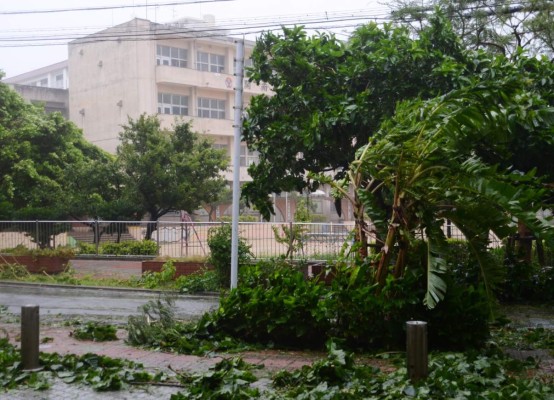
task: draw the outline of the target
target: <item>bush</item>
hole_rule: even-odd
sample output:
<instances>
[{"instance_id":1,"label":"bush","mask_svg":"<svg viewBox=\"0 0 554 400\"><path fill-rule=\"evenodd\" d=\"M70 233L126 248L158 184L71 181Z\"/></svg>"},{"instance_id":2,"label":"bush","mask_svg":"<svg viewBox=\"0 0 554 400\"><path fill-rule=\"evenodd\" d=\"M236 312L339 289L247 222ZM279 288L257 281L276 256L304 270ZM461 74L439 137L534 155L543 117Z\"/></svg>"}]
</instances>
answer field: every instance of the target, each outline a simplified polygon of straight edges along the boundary
<instances>
[{"instance_id":1,"label":"bush","mask_svg":"<svg viewBox=\"0 0 554 400\"><path fill-rule=\"evenodd\" d=\"M425 290L425 281L420 269L409 270L402 279L395 280L391 277L383 288L365 283L351 284L349 269L339 271L330 288L317 279L306 280L300 271L283 260L261 262L244 269L241 274L239 287L221 299L219 310L203 317L199 325L200 331L204 329L211 335L219 334L228 335L250 342L273 343L279 346L321 347L326 340L333 338L352 348L367 349L403 349L405 344L405 322L411 320L422 320L428 322L430 348L457 349L482 346L489 335L488 319L489 315L488 301L483 290L470 285L456 285L451 277L446 277L449 288L444 300L433 310L429 310L421 303Z\"/></svg>"},{"instance_id":2,"label":"bush","mask_svg":"<svg viewBox=\"0 0 554 400\"><path fill-rule=\"evenodd\" d=\"M326 289L322 283L315 281L306 281L300 271L283 261L263 261L254 266L249 266L242 271L240 285L220 300L220 307L215 313L205 315L199 323L199 330L205 330L209 333L220 333L251 342L268 344L273 343L284 346L319 347L324 343L329 324L319 309L318 304Z\"/></svg>"},{"instance_id":3,"label":"bush","mask_svg":"<svg viewBox=\"0 0 554 400\"><path fill-rule=\"evenodd\" d=\"M505 246L497 249L492 249L491 252L496 259L504 266L505 272L505 276L502 282L496 289L497 296L501 301L508 302L534 302L541 303L554 301L554 292L552 288L554 284L554 268L550 265L542 266L535 260L529 263L507 250ZM544 250L547 261L552 261L551 256L552 250L547 247Z\"/></svg>"},{"instance_id":4,"label":"bush","mask_svg":"<svg viewBox=\"0 0 554 400\"><path fill-rule=\"evenodd\" d=\"M176 269L172 260L167 260L162 266L160 272L155 272L149 271L143 274L139 281L139 285L143 286L148 289L152 289L168 285L168 284L174 280L176 272Z\"/></svg>"},{"instance_id":5,"label":"bush","mask_svg":"<svg viewBox=\"0 0 554 400\"><path fill-rule=\"evenodd\" d=\"M220 287L219 284L219 279L215 271L211 270L202 270L192 274L179 276L176 280L175 283L176 288L182 293L194 293L203 292L218 291Z\"/></svg>"},{"instance_id":6,"label":"bush","mask_svg":"<svg viewBox=\"0 0 554 400\"><path fill-rule=\"evenodd\" d=\"M143 240L141 241L125 241L118 243L106 243L101 246L100 253L108 255L158 255L158 246L156 242L152 240Z\"/></svg>"},{"instance_id":7,"label":"bush","mask_svg":"<svg viewBox=\"0 0 554 400\"><path fill-rule=\"evenodd\" d=\"M401 348L405 340L405 330L404 325L406 321L419 318L423 309L421 302L423 292L417 287L419 276L408 272L405 277L398 280L388 279L384 288L380 288L376 285L362 284L350 285L350 274L343 270L338 275L324 300L323 305L329 319L334 321L330 335L339 338L352 348Z\"/></svg>"},{"instance_id":8,"label":"bush","mask_svg":"<svg viewBox=\"0 0 554 400\"><path fill-rule=\"evenodd\" d=\"M219 283L221 287L229 287L230 283L232 227L228 224L224 224L220 226L211 228L208 232L208 245L210 249L210 254L208 261L214 268L218 277ZM248 263L252 255L250 247L243 239L239 237L238 246L238 264L241 265Z\"/></svg>"},{"instance_id":9,"label":"bush","mask_svg":"<svg viewBox=\"0 0 554 400\"><path fill-rule=\"evenodd\" d=\"M16 256L35 256L58 257L64 257L71 258L75 256L75 252L73 248L68 247L64 246L59 246L55 248L40 248L30 249L22 245L19 245L13 248L3 249L0 251L1 253L10 254Z\"/></svg>"},{"instance_id":10,"label":"bush","mask_svg":"<svg viewBox=\"0 0 554 400\"><path fill-rule=\"evenodd\" d=\"M95 244L88 243L79 241L78 244L78 252L81 254L96 254L97 252L97 248ZM98 252L100 252L100 248L99 247Z\"/></svg>"}]
</instances>

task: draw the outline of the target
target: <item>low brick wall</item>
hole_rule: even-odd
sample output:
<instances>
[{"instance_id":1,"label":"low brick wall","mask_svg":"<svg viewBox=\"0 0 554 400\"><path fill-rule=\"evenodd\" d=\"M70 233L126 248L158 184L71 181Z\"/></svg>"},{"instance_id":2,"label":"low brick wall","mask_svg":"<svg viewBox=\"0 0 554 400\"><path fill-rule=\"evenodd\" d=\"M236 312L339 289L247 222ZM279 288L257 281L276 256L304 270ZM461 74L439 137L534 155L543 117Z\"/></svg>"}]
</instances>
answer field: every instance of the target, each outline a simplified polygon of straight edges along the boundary
<instances>
[{"instance_id":1,"label":"low brick wall","mask_svg":"<svg viewBox=\"0 0 554 400\"><path fill-rule=\"evenodd\" d=\"M70 259L66 257L48 256L34 256L28 255L16 256L7 254L3 254L0 262L6 262L12 264L17 264L25 266L29 273L38 273L57 274L61 273L65 270Z\"/></svg>"},{"instance_id":2,"label":"low brick wall","mask_svg":"<svg viewBox=\"0 0 554 400\"><path fill-rule=\"evenodd\" d=\"M202 269L212 269L213 267L208 264L203 262L187 261L174 261L173 264L176 270L176 277L183 275L190 275ZM163 265L166 261L142 261L142 273L149 272L160 272Z\"/></svg>"}]
</instances>

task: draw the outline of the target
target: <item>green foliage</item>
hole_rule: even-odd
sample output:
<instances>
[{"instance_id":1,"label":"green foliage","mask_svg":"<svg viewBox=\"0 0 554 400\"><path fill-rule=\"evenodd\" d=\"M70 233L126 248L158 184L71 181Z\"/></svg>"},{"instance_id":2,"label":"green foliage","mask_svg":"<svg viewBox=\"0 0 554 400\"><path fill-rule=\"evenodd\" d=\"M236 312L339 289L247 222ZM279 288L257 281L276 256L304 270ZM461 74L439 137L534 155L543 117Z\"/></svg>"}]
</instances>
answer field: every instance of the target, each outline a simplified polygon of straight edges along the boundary
<instances>
[{"instance_id":1,"label":"green foliage","mask_svg":"<svg viewBox=\"0 0 554 400\"><path fill-rule=\"evenodd\" d=\"M75 256L75 251L72 247L59 246L55 248L38 248L30 249L22 245L19 245L13 248L2 249L0 253L10 254L16 256L35 256L58 257L62 257L71 258Z\"/></svg>"},{"instance_id":2,"label":"green foliage","mask_svg":"<svg viewBox=\"0 0 554 400\"><path fill-rule=\"evenodd\" d=\"M489 312L486 294L480 286L455 284L450 276L444 276L449 289L443 301L431 310L424 307L421 301L426 288L422 269L410 269L401 279L389 277L384 287L353 283L350 274L339 274L335 280L322 305L328 313L328 319L335 321L329 335L343 340L345 344L353 348L402 348L405 342L405 322L411 320L422 320L428 322L428 332L430 347L442 349L464 349L482 346L489 337Z\"/></svg>"},{"instance_id":3,"label":"green foliage","mask_svg":"<svg viewBox=\"0 0 554 400\"><path fill-rule=\"evenodd\" d=\"M506 278L498 288L498 296L500 300L507 302L550 302L554 301L554 294L552 289L554 282L554 269L551 265L542 267L536 262L529 263L517 258L513 255L507 254L504 259L504 264L506 268Z\"/></svg>"},{"instance_id":4,"label":"green foliage","mask_svg":"<svg viewBox=\"0 0 554 400\"><path fill-rule=\"evenodd\" d=\"M187 354L204 355L216 351L227 351L247 348L246 346L238 341L223 334L210 335L203 327L199 327L195 324L181 322L175 319L174 301L169 297L162 297L155 301L150 301L141 307L141 313L137 316L130 316L127 325L129 343L136 346L142 346Z\"/></svg>"},{"instance_id":5,"label":"green foliage","mask_svg":"<svg viewBox=\"0 0 554 400\"><path fill-rule=\"evenodd\" d=\"M87 254L85 255L94 254L102 252L99 245L98 247L94 244L80 241L77 243L79 255L80 254Z\"/></svg>"},{"instance_id":6,"label":"green foliage","mask_svg":"<svg viewBox=\"0 0 554 400\"><path fill-rule=\"evenodd\" d=\"M267 219L272 211L268 197L269 193L317 188L306 176L306 171L317 173L333 170L337 179L342 178L353 160L358 146L365 144L376 131L383 120L394 114L397 103L402 100L433 97L454 88L456 69L446 70L456 60L462 58L460 46L446 24L436 25L414 40L406 28L370 23L358 28L346 43L325 32L310 37L302 27L286 28L279 34L268 32L261 35L252 54L253 65L249 78L256 83L267 82L273 91L272 95L254 96L250 102L244 126L244 136L249 148L259 152L259 162L249 167L249 173L254 179L244 185L243 194Z\"/></svg>"},{"instance_id":7,"label":"green foliage","mask_svg":"<svg viewBox=\"0 0 554 400\"><path fill-rule=\"evenodd\" d=\"M219 173L226 169L228 161L224 151L214 149L211 142L192 131L190 123L177 123L170 132L162 129L158 117L143 114L136 120L129 118L128 124L123 126L123 130L120 134L121 143L117 150L117 160L123 172L123 181L127 198L132 199L140 210L140 215L148 214L151 223L147 227L146 238L150 239L155 227L155 222L170 210L185 210L191 212L197 209L201 204L217 201L226 183Z\"/></svg>"},{"instance_id":8,"label":"green foliage","mask_svg":"<svg viewBox=\"0 0 554 400\"><path fill-rule=\"evenodd\" d=\"M175 282L175 286L179 292L189 294L201 292L211 292L218 291L220 288L218 276L216 272L212 270L201 270L189 275L182 275L177 278Z\"/></svg>"},{"instance_id":9,"label":"green foliage","mask_svg":"<svg viewBox=\"0 0 554 400\"><path fill-rule=\"evenodd\" d=\"M140 279L138 283L148 289L152 289L161 287L166 286L174 280L175 278L176 269L172 260L167 260L162 266L160 272L155 272L149 271L143 274Z\"/></svg>"},{"instance_id":10,"label":"green foliage","mask_svg":"<svg viewBox=\"0 0 554 400\"><path fill-rule=\"evenodd\" d=\"M280 347L321 347L328 338L336 338L349 347L365 349L402 348L405 341L405 322L412 319L428 321L430 344L434 348L463 349L482 346L489 337L487 298L482 289L471 286L454 285L450 279L451 289L442 303L432 310L425 309L420 300L425 290L422 272L414 271L397 280L390 278L382 289L376 285L351 284L352 278L347 272L339 272L329 288L318 280L306 280L301 272L283 260L261 262L242 271L238 288L221 298L219 310L203 316L196 329L200 332L206 331L210 335L227 335L252 343L270 343Z\"/></svg>"},{"instance_id":11,"label":"green foliage","mask_svg":"<svg viewBox=\"0 0 554 400\"><path fill-rule=\"evenodd\" d=\"M94 322L89 322L82 326L78 327L73 331L71 332L71 336L79 340L89 340L97 342L110 341L118 340L116 333L117 331L116 327L109 324L100 323Z\"/></svg>"},{"instance_id":12,"label":"green foliage","mask_svg":"<svg viewBox=\"0 0 554 400\"><path fill-rule=\"evenodd\" d=\"M492 340L495 344L504 349L528 350L545 349L549 349L554 355L554 329L546 329L542 327L534 327L518 328L508 325L509 326L500 327L492 330Z\"/></svg>"},{"instance_id":13,"label":"green foliage","mask_svg":"<svg viewBox=\"0 0 554 400\"><path fill-rule=\"evenodd\" d=\"M553 29L554 22L551 3L543 0L525 4L512 0L505 1L501 5L487 0L472 0L461 2L446 0L428 0L416 3L404 0L394 1L392 16L404 25L409 25L416 33L420 31L422 26L428 25L430 19L436 18L438 9L452 25L454 30L466 47L474 49L482 49L488 52L515 56L523 48L532 55L543 54L548 54L554 50Z\"/></svg>"},{"instance_id":14,"label":"green foliage","mask_svg":"<svg viewBox=\"0 0 554 400\"><path fill-rule=\"evenodd\" d=\"M170 296L161 297L154 301L150 301L142 306L140 310L142 312L137 316L129 316L127 328L128 334L127 340L130 344L137 345L159 346L163 339L164 331L173 331L176 325L174 309L174 301Z\"/></svg>"},{"instance_id":15,"label":"green foliage","mask_svg":"<svg viewBox=\"0 0 554 400\"><path fill-rule=\"evenodd\" d=\"M294 372L281 372L274 378L274 387L278 389L277 393L265 393L265 398L272 399L324 399L336 400L349 399L368 399L373 400L412 399L508 399L512 398L549 399L553 395L552 388L538 380L528 379L522 373L528 368L528 364L497 356L488 356L476 353L471 354L449 353L431 355L429 365L429 377L415 384L406 379L406 368L398 368L394 372L386 374L373 367L353 363L352 355L344 352L331 345L328 358Z\"/></svg>"},{"instance_id":16,"label":"green foliage","mask_svg":"<svg viewBox=\"0 0 554 400\"><path fill-rule=\"evenodd\" d=\"M281 233L278 227L272 226L276 242L286 246L287 250L285 254L285 258L293 258L294 254L299 252L303 252L304 244L306 238L305 233L307 232L307 228L300 224L293 224L290 226L284 225L280 225ZM307 202L302 198L297 199L294 217L294 222L309 222L311 221L309 209Z\"/></svg>"},{"instance_id":17,"label":"green foliage","mask_svg":"<svg viewBox=\"0 0 554 400\"><path fill-rule=\"evenodd\" d=\"M39 372L22 371L20 352L5 339L0 339L0 389L12 389L20 385L26 385L37 390L44 390L50 386L49 379L54 377L60 379L66 383L78 383L89 385L96 391L109 391L120 390L127 387L127 384L164 380L168 378L162 374L153 375L143 369L141 364L88 353L82 356L70 355L62 356L56 353L40 353L40 364L44 369Z\"/></svg>"},{"instance_id":18,"label":"green foliage","mask_svg":"<svg viewBox=\"0 0 554 400\"><path fill-rule=\"evenodd\" d=\"M221 287L230 287L231 258L232 236L232 226L229 224L223 224L220 226L209 228L207 242L210 249L210 255L208 261L214 268L217 274L219 281ZM245 240L239 237L238 240L238 266L248 263L252 255L250 247Z\"/></svg>"},{"instance_id":19,"label":"green foliage","mask_svg":"<svg viewBox=\"0 0 554 400\"><path fill-rule=\"evenodd\" d=\"M18 280L30 277L30 274L26 267L18 264L0 263L0 279L11 280Z\"/></svg>"},{"instance_id":20,"label":"green foliage","mask_svg":"<svg viewBox=\"0 0 554 400\"><path fill-rule=\"evenodd\" d=\"M283 257L292 259L298 252L303 252L307 229L305 226L297 224L293 224L289 226L283 224L278 227L274 226L271 227L273 231L275 240L277 243L285 245L287 250Z\"/></svg>"},{"instance_id":21,"label":"green foliage","mask_svg":"<svg viewBox=\"0 0 554 400\"><path fill-rule=\"evenodd\" d=\"M81 131L72 123L66 120L58 113L45 114L44 110L23 100L18 93L0 81L0 172L0 220L63 220L90 213L92 205L98 203L115 183L109 173L104 174L104 166L112 163L113 157L85 140ZM36 231L32 228L28 233L40 247L47 247L49 243L48 237L34 237ZM41 232L61 233L65 227L51 225L54 229Z\"/></svg>"},{"instance_id":22,"label":"green foliage","mask_svg":"<svg viewBox=\"0 0 554 400\"><path fill-rule=\"evenodd\" d=\"M211 399L228 400L248 400L259 396L259 390L255 388L250 388L250 383L255 382L257 379L251 371L253 367L242 360L241 358L236 357L229 359L224 359L211 368L208 373L182 374L178 377L181 383L185 385L186 389L182 392L171 396L171 400L207 400Z\"/></svg>"},{"instance_id":23,"label":"green foliage","mask_svg":"<svg viewBox=\"0 0 554 400\"><path fill-rule=\"evenodd\" d=\"M317 347L323 344L328 326L325 316L318 308L318 304L326 289L322 283L305 280L302 273L284 261L262 262L243 269L238 287L220 300L220 306L214 313L205 315L199 323L199 329L206 329L210 334L223 333L252 343L273 343L283 346Z\"/></svg>"},{"instance_id":24,"label":"green foliage","mask_svg":"<svg viewBox=\"0 0 554 400\"><path fill-rule=\"evenodd\" d=\"M493 231L499 237L505 237L513 232L513 219L523 221L538 237L551 240L553 231L548 219L536 217L546 193L537 184L535 169L525 173L509 169L504 170L490 163L505 159L490 156L490 148L501 131L507 135L516 125L525 127L531 141L543 141L545 133L550 128L553 117L552 110L540 96L529 90L515 73L497 81L475 82L435 99L400 104L393 119L383 124L371 143L361 148L348 176L370 214L375 213L376 201L369 200L378 196L377 189L370 184L361 187L359 182L378 182L378 189L391 194L386 203L389 208L387 219L376 223L376 229L384 238L375 279L382 286L391 271L396 278L402 275L411 245L421 233L425 234L428 250L425 261L428 286L424 300L429 307L434 307L443 296L446 288L442 276L445 271L445 259L448 249L445 236L441 227L445 219L449 219L464 234L479 265L480 275L491 298L493 287L503 279L487 251L489 232ZM486 150L477 139L487 137L488 155ZM506 151L502 144L498 144L498 152Z\"/></svg>"},{"instance_id":25,"label":"green foliage","mask_svg":"<svg viewBox=\"0 0 554 400\"><path fill-rule=\"evenodd\" d=\"M152 240L145 239L141 241L125 241L118 243L105 243L100 246L100 254L119 255L158 255L158 246L156 242Z\"/></svg>"}]
</instances>

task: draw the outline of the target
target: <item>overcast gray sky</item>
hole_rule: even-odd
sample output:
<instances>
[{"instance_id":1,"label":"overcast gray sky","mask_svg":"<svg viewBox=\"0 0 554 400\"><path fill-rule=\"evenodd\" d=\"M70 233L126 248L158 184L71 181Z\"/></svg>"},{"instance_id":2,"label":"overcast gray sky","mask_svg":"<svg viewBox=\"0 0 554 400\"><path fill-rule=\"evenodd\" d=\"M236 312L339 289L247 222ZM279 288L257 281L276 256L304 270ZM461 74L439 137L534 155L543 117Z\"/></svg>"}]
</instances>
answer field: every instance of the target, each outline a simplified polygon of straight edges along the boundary
<instances>
[{"instance_id":1,"label":"overcast gray sky","mask_svg":"<svg viewBox=\"0 0 554 400\"><path fill-rule=\"evenodd\" d=\"M345 35L352 27L365 21L374 20L382 23L389 9L382 3L387 0L236 0L205 2L210 0L190 0L186 1L170 0L28 0L12 1L0 0L0 70L10 77L67 59L67 42L77 37L92 33L129 20L135 17L143 18L162 23L185 17L201 18L205 15L213 15L217 23L230 27L233 32L249 33L248 37L252 38L255 31L266 29L269 23L276 22L290 24L294 22L319 29L331 29L339 35ZM115 7L120 6L136 6L136 7L95 10L90 9L81 11L29 13L27 11L39 11L84 8Z\"/></svg>"}]
</instances>

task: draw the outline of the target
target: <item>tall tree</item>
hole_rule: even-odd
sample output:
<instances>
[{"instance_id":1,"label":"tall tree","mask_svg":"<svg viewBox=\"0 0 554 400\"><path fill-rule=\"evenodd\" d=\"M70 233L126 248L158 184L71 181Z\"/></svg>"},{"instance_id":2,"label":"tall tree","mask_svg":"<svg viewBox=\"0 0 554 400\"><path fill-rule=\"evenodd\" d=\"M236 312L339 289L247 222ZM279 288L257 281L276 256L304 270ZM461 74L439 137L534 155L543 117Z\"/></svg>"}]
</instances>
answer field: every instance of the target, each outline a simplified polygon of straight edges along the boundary
<instances>
[{"instance_id":1,"label":"tall tree","mask_svg":"<svg viewBox=\"0 0 554 400\"><path fill-rule=\"evenodd\" d=\"M441 10L451 22L456 32L468 48L477 49L484 49L491 52L509 55L515 54L518 48L523 48L533 55L554 53L554 3L550 0L533 0L529 1L507 0L501 2L493 0L427 0L423 1L403 0L398 0L390 4L392 10L391 17L395 20L412 27L415 32L420 32L429 22L437 8Z\"/></svg>"},{"instance_id":2,"label":"tall tree","mask_svg":"<svg viewBox=\"0 0 554 400\"><path fill-rule=\"evenodd\" d=\"M448 250L442 226L447 219L453 222L465 236L481 267L483 280L489 289L500 276L488 254L489 235L491 231L504 238L513 232L514 217L524 222L538 238L547 239L553 244L554 232L552 221L539 216L545 190L533 169L525 174L513 166L504 168L488 162L478 155L481 137L489 139L492 153L504 151L503 138L526 126L529 142L541 142L552 149L552 136L554 124L554 111L542 97L528 88L533 86L518 73L488 81L475 78L464 87L439 97L425 101L419 100L401 103L393 119L383 124L380 130L368 144L360 148L355 161L351 165L349 181L337 183L324 176L319 178L333 185L346 196L351 196L346 189L350 183L355 183L361 210L371 216L374 223L386 232L372 275L376 283L384 285L389 275L403 276L405 269L426 266L428 292L424 302L431 308L442 298L446 289L442 276L446 271L445 256ZM378 189L386 191L390 206L388 214L372 200ZM427 243L427 254L422 261L411 253L416 242L422 239ZM379 181L378 188L369 183ZM356 268L366 268L366 264Z\"/></svg>"},{"instance_id":3,"label":"tall tree","mask_svg":"<svg viewBox=\"0 0 554 400\"><path fill-rule=\"evenodd\" d=\"M47 114L40 108L26 102L14 91L4 84L0 82L0 200L3 205L0 212L3 218L42 219L64 219L74 215L82 215L85 211L85 204L81 204L73 195L83 195L72 190L74 172L78 170L89 169L92 165L106 161L109 157L103 151L86 141L80 131L70 122L64 119L59 113Z\"/></svg>"},{"instance_id":4,"label":"tall tree","mask_svg":"<svg viewBox=\"0 0 554 400\"><path fill-rule=\"evenodd\" d=\"M121 143L117 150L118 162L124 174L125 197L134 201L142 216L147 214L150 221L154 222L171 210L184 210L191 213L204 203L217 201L226 184L220 173L227 168L228 161L224 151L214 149L211 142L192 131L189 123L177 123L172 131L163 130L157 117L143 114L136 120L129 119L120 135ZM146 238L150 238L155 227L153 223L148 225Z\"/></svg>"},{"instance_id":5,"label":"tall tree","mask_svg":"<svg viewBox=\"0 0 554 400\"><path fill-rule=\"evenodd\" d=\"M268 218L272 210L268 196L272 192L312 190L318 186L306 178L306 171L331 173L337 178L344 176L357 148L367 141L385 119L393 115L397 102L405 99L433 97L451 89L454 82L447 74L448 65L462 57L461 49L455 36L445 28L445 22L438 18L416 39L412 39L407 29L386 24L381 28L373 23L360 27L346 44L325 33L309 37L301 27L283 29L282 35L265 33L258 40L252 55L253 66L250 70L250 79L258 83L265 82L272 88L274 94L255 96L250 103L244 125L244 138L249 148L259 152L259 162L248 169L253 181L245 184L242 195Z\"/></svg>"}]
</instances>

